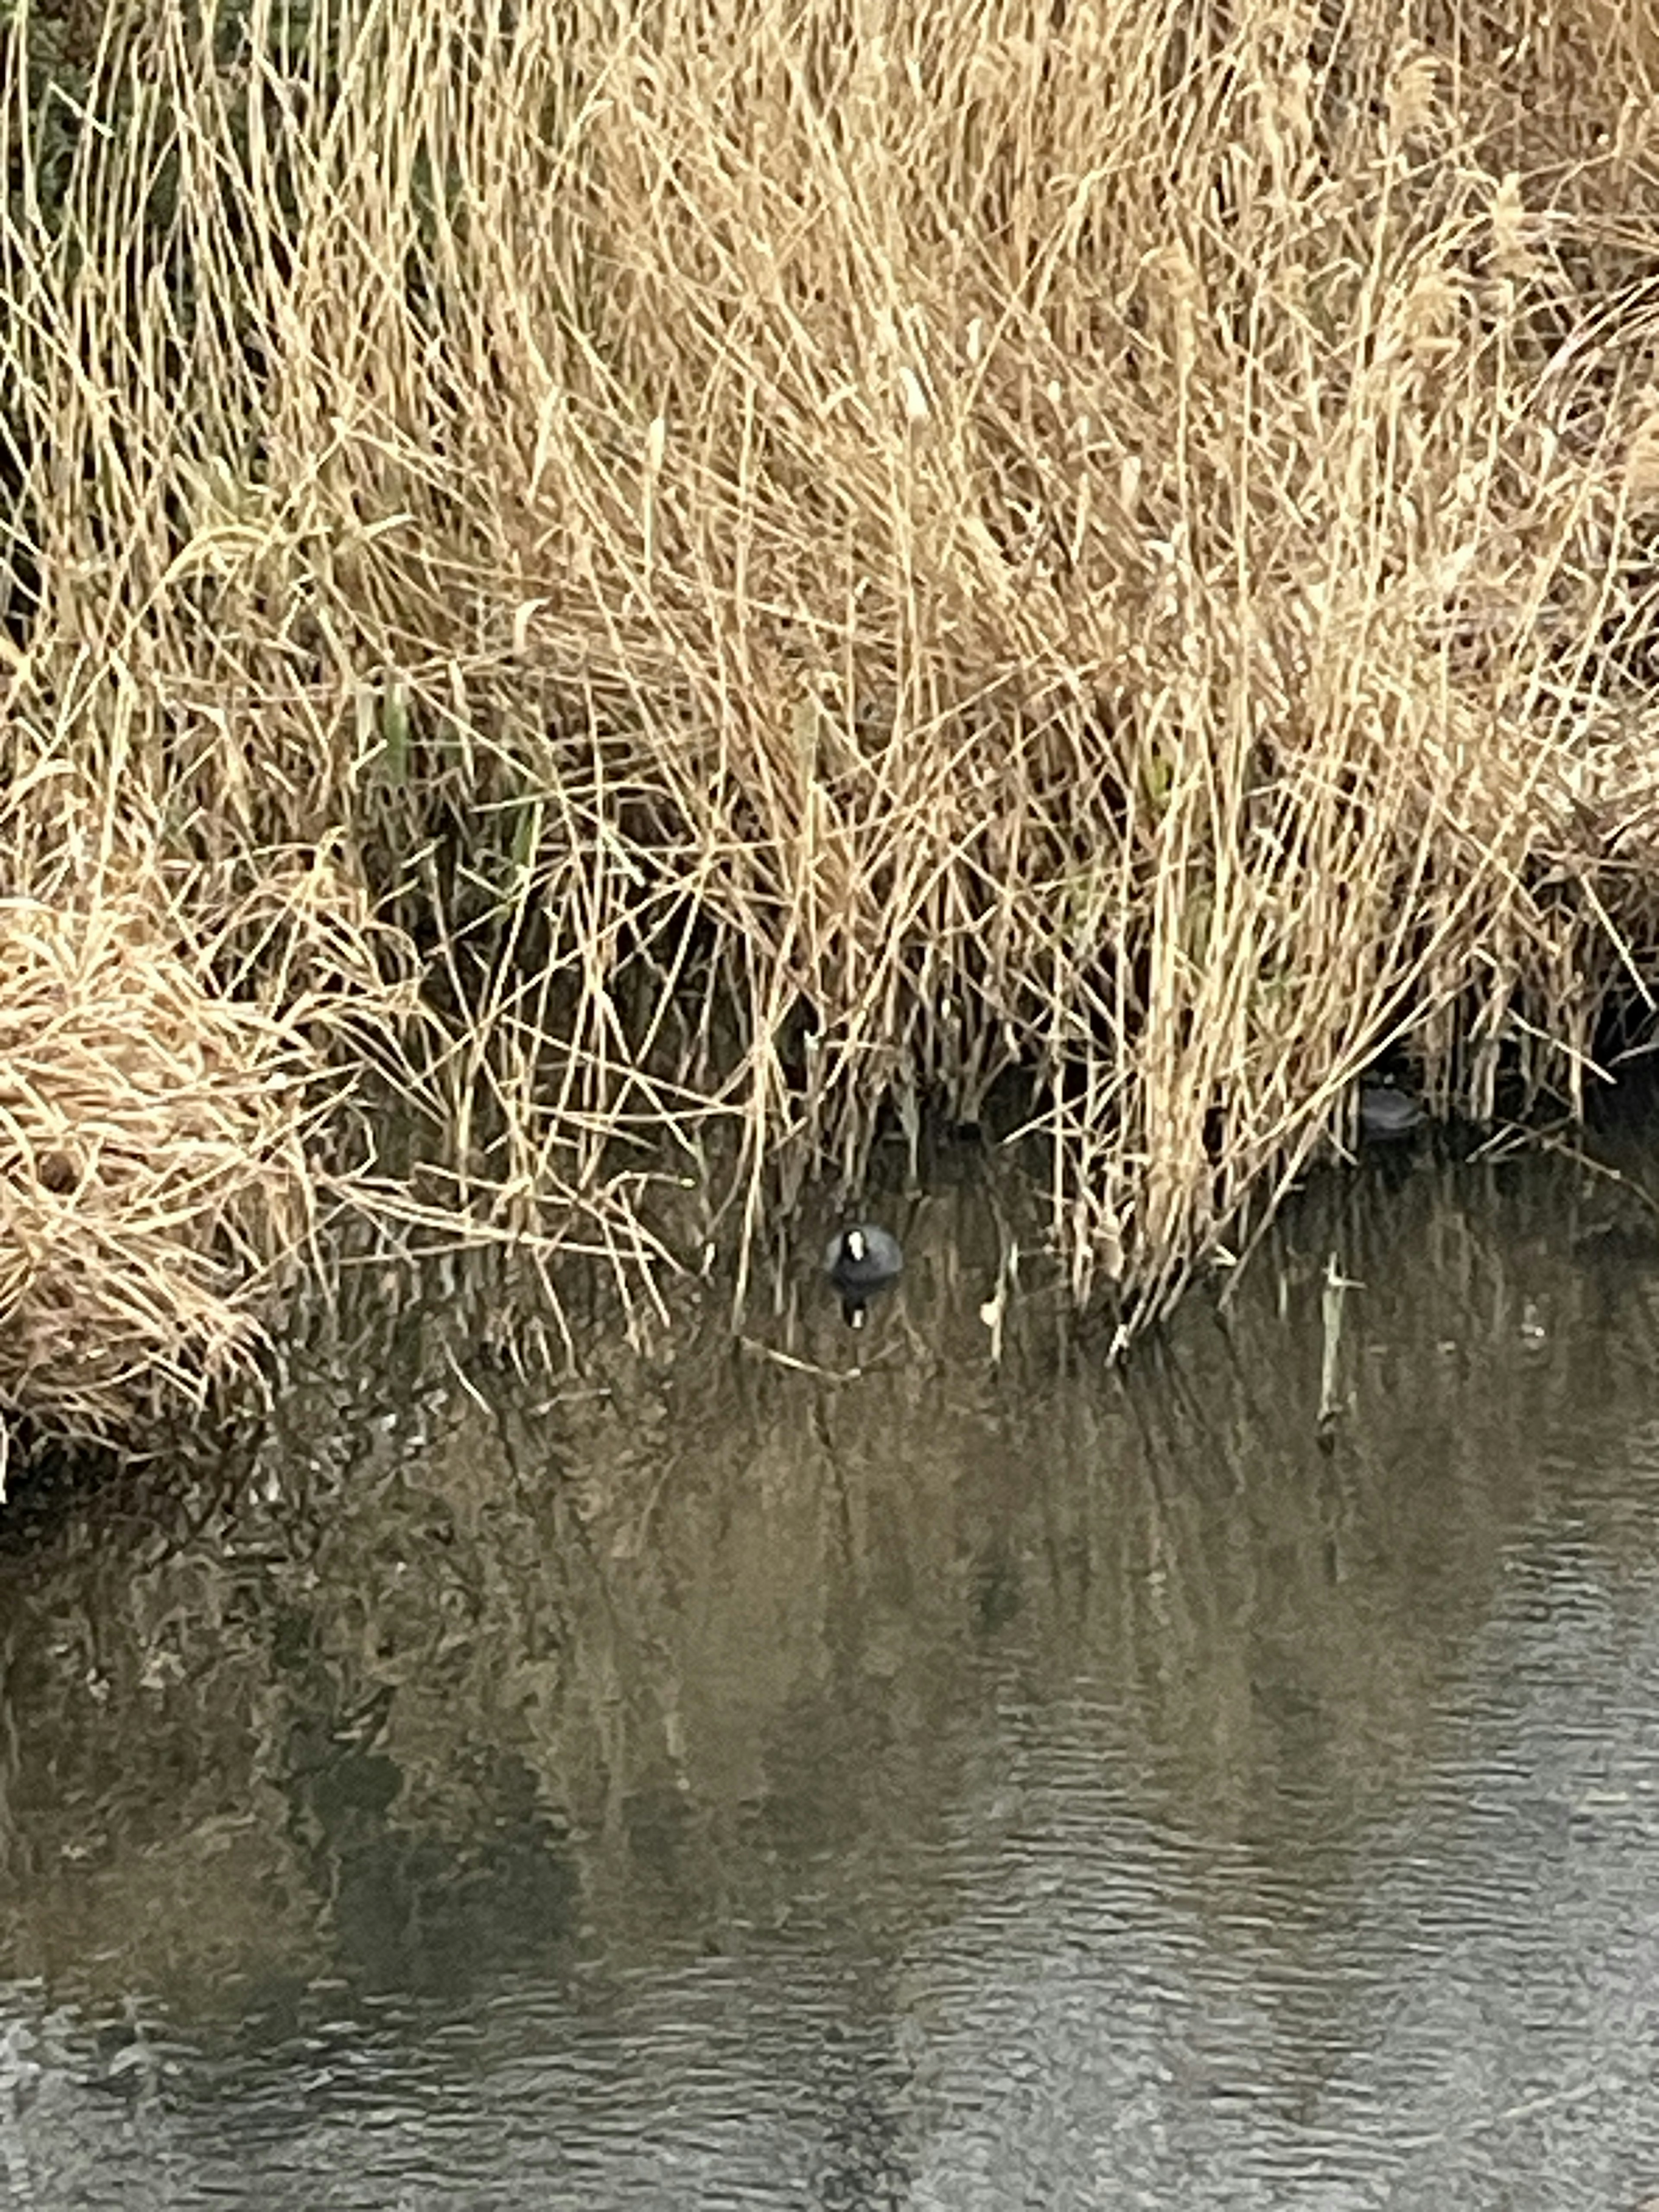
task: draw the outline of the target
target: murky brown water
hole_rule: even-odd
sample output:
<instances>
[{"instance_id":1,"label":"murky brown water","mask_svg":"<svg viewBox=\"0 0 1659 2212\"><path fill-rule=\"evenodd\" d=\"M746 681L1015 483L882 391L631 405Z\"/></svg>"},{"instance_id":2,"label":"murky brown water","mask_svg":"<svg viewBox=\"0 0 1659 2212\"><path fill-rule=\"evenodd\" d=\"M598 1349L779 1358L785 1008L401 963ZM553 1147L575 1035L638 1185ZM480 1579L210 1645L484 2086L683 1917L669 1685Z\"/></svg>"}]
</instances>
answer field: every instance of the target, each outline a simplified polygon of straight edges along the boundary
<instances>
[{"instance_id":1,"label":"murky brown water","mask_svg":"<svg viewBox=\"0 0 1659 2212\"><path fill-rule=\"evenodd\" d=\"M981 1319L1013 1202L969 1172L898 1209L912 1260L900 1294L854 1340L810 1273L732 1349L715 1311L651 1361L613 1352L558 1391L461 1385L470 1333L433 1318L299 1358L269 1438L224 1487L173 1469L40 1522L5 1559L0 1788L0 2155L13 2203L40 2208L1619 2208L1659 2187L1659 1221L1609 1180L1557 1160L1449 1171L1410 1154L1315 1187L1218 1316L1207 1291L1121 1376L1040 1291L1015 1298L999 1370ZM1322 1279L1332 1252L1348 1275L1337 1436L1319 1449Z\"/></svg>"}]
</instances>

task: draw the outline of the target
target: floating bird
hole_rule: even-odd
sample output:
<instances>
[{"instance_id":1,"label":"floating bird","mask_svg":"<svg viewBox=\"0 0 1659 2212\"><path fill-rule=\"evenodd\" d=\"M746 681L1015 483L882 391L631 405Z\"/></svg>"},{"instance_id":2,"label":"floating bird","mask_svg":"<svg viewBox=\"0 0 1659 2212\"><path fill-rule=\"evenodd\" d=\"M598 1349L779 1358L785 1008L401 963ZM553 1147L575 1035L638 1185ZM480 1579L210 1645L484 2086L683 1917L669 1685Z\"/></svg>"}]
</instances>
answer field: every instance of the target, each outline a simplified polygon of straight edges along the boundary
<instances>
[{"instance_id":1,"label":"floating bird","mask_svg":"<svg viewBox=\"0 0 1659 2212\"><path fill-rule=\"evenodd\" d=\"M869 1299L890 1286L902 1271L902 1253L897 1240L885 1230L870 1224L859 1224L838 1232L827 1247L824 1257L825 1271L841 1296L843 1315L850 1327L862 1327Z\"/></svg>"},{"instance_id":2,"label":"floating bird","mask_svg":"<svg viewBox=\"0 0 1659 2212\"><path fill-rule=\"evenodd\" d=\"M1422 1126L1428 1116L1420 1102L1409 1092L1398 1087L1391 1078L1367 1078L1361 1081L1358 1106L1359 1126L1364 1134L1372 1139L1394 1139L1411 1134Z\"/></svg>"}]
</instances>

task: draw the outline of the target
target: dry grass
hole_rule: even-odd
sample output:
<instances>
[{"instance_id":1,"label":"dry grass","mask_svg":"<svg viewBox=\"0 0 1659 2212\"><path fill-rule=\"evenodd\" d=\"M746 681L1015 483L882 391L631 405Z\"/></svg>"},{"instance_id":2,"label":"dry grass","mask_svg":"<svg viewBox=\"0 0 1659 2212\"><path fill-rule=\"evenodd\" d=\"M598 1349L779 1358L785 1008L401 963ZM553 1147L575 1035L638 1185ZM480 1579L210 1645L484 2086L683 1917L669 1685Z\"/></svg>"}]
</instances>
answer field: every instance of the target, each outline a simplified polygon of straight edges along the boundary
<instances>
[{"instance_id":1,"label":"dry grass","mask_svg":"<svg viewBox=\"0 0 1659 2212\"><path fill-rule=\"evenodd\" d=\"M1066 6L676 0L619 11L589 0L194 8L134 0L83 47L82 125L30 93L14 40L0 137L9 179L0 380L13 393L17 515L40 579L6 735L14 775L65 760L121 816L149 822L210 933L273 853L329 854L341 968L366 986L358 1036L447 1147L443 1216L648 1263L647 1144L666 1130L740 1238L821 1164L856 1181L880 1117L971 1112L1004 1066L1030 1070L1052 1143L1054 1226L1080 1291L1104 1271L1132 1327L1337 1122L1354 1072L1403 1039L1438 1097L1489 1113L1500 1067L1580 1103L1609 1005L1648 1006L1659 927L1653 651L1659 583L1659 5L1638 0L1496 9L1375 0L1073 0ZM420 1007L384 1012L416 956Z\"/></svg>"},{"instance_id":2,"label":"dry grass","mask_svg":"<svg viewBox=\"0 0 1659 2212\"><path fill-rule=\"evenodd\" d=\"M123 1436L202 1398L207 1388L247 1365L258 1335L258 1290L275 1256L296 1246L304 1231L308 1185L295 1109L307 1062L295 1039L247 1004L226 998L203 968L188 961L158 899L129 893L78 908L18 897L0 900L0 1409L81 1439Z\"/></svg>"}]
</instances>

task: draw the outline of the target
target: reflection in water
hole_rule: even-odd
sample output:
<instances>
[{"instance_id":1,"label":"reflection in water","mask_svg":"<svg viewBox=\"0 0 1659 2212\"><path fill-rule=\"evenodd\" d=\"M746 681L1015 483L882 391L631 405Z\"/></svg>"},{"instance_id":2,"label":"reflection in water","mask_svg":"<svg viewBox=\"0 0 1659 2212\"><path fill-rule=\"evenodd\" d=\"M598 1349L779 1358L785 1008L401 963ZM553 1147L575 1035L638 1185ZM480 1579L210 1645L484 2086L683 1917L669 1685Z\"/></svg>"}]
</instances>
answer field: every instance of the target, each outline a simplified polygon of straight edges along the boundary
<instances>
[{"instance_id":1,"label":"reflection in water","mask_svg":"<svg viewBox=\"0 0 1659 2212\"><path fill-rule=\"evenodd\" d=\"M1659 2185L1651 2094L1659 1861L1659 1405L1653 1382L1659 1238L1627 1192L1561 1163L1449 1171L1414 1152L1315 1183L1222 1308L1206 1291L1122 1374L1040 1289L1015 1295L997 1368L981 1316L1018 1230L1008 1194L966 1175L907 1209L905 1278L855 1340L844 1330L811 1235L765 1322L734 1349L719 1305L645 1358L599 1346L554 1401L457 1368L465 1318L428 1312L300 1358L269 1434L222 1476L142 1481L37 1526L7 1559L0 1775L0 2156L19 2204L877 2208L1619 2206ZM1347 1277L1339 1422L1320 1449L1322 1287L1331 1254Z\"/></svg>"}]
</instances>

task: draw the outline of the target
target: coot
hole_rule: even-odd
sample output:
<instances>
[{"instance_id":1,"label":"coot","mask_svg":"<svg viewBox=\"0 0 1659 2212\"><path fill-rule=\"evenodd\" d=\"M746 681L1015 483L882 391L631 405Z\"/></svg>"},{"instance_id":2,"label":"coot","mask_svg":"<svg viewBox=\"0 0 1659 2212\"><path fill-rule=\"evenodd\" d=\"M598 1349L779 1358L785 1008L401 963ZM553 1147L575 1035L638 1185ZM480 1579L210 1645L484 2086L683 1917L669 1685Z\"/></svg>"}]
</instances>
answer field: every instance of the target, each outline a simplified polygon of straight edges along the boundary
<instances>
[{"instance_id":1,"label":"coot","mask_svg":"<svg viewBox=\"0 0 1659 2212\"><path fill-rule=\"evenodd\" d=\"M1359 1127L1366 1136L1376 1139L1398 1138L1410 1134L1422 1126L1427 1116L1420 1101L1388 1079L1364 1079L1361 1083L1358 1109Z\"/></svg>"},{"instance_id":2,"label":"coot","mask_svg":"<svg viewBox=\"0 0 1659 2212\"><path fill-rule=\"evenodd\" d=\"M902 1252L898 1242L889 1231L872 1224L858 1224L839 1231L827 1247L824 1258L825 1271L841 1295L844 1316L852 1327L862 1326L867 1304L872 1297L891 1285L902 1270Z\"/></svg>"}]
</instances>

